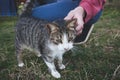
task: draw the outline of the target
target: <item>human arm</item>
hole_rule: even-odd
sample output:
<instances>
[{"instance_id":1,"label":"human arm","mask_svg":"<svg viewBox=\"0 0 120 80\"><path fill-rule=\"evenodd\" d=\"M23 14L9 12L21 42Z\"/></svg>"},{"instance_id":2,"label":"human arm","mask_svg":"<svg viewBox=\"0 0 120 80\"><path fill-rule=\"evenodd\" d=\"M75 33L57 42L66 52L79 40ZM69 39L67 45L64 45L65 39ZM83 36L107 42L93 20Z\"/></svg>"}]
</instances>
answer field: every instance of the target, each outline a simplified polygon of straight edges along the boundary
<instances>
[{"instance_id":1,"label":"human arm","mask_svg":"<svg viewBox=\"0 0 120 80\"><path fill-rule=\"evenodd\" d=\"M65 16L65 20L69 20L73 18L77 18L77 23L78 27L77 25L76 29L78 36L82 31L84 23L86 23L91 19L102 9L103 9L103 6L105 2L105 0L81 0L80 5L74 9L70 11L66 17Z\"/></svg>"}]
</instances>

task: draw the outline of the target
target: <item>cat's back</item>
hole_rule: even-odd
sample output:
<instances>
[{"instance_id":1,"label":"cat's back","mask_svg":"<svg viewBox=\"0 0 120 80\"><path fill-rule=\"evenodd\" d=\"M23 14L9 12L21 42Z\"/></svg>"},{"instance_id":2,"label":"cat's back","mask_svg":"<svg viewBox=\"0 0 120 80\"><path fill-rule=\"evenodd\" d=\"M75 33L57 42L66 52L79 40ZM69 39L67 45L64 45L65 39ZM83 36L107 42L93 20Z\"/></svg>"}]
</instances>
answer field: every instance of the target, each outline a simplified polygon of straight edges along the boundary
<instances>
[{"instance_id":1,"label":"cat's back","mask_svg":"<svg viewBox=\"0 0 120 80\"><path fill-rule=\"evenodd\" d=\"M35 43L39 41L41 43L43 43L45 40L46 42L49 37L49 34L47 29L46 26L46 25L48 22L44 20L35 18L33 17L23 17L19 19L17 24L15 28L16 33L16 37L20 40L19 41L25 44L27 43L28 44Z\"/></svg>"},{"instance_id":2,"label":"cat's back","mask_svg":"<svg viewBox=\"0 0 120 80\"><path fill-rule=\"evenodd\" d=\"M16 29L20 30L18 29L29 28L34 27L41 28L45 28L45 25L49 22L42 19L35 18L31 16L27 16L29 17L21 17L19 18L17 23L15 27L16 27Z\"/></svg>"}]
</instances>

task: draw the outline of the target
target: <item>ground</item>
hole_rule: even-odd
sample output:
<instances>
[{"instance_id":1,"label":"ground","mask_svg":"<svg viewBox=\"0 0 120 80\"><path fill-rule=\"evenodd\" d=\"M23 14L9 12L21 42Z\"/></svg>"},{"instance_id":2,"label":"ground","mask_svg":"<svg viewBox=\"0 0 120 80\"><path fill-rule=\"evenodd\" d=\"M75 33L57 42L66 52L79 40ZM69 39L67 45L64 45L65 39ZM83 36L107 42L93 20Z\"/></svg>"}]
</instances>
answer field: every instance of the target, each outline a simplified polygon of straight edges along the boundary
<instances>
[{"instance_id":1,"label":"ground","mask_svg":"<svg viewBox=\"0 0 120 80\"><path fill-rule=\"evenodd\" d=\"M84 44L76 46L73 51L68 52L64 57L64 62L66 66L66 69L61 71L60 72L62 76L59 80L120 80L120 33L120 11L114 8L105 8L103 14L100 19L95 25L94 29L88 41ZM17 17L0 17L0 80L55 80L49 73L45 64L41 58L37 58L35 55L30 52L26 51L24 53L24 59L25 65L23 68L19 68L17 65L16 57L15 53L14 42L14 34L15 36L14 30L14 26L17 20Z\"/></svg>"}]
</instances>

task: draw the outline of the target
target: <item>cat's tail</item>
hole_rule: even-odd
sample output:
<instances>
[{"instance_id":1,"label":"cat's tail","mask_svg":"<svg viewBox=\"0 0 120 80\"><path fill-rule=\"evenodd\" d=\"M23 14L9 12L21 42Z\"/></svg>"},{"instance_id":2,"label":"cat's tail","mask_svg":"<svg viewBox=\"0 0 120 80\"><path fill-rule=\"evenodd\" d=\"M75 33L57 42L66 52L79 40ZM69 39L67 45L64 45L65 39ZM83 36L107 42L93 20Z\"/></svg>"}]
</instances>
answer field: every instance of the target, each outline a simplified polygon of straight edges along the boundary
<instances>
[{"instance_id":1,"label":"cat's tail","mask_svg":"<svg viewBox=\"0 0 120 80\"><path fill-rule=\"evenodd\" d=\"M32 15L32 10L35 6L35 0L26 0L26 1L23 7L22 12L19 16L21 17L30 16Z\"/></svg>"}]
</instances>

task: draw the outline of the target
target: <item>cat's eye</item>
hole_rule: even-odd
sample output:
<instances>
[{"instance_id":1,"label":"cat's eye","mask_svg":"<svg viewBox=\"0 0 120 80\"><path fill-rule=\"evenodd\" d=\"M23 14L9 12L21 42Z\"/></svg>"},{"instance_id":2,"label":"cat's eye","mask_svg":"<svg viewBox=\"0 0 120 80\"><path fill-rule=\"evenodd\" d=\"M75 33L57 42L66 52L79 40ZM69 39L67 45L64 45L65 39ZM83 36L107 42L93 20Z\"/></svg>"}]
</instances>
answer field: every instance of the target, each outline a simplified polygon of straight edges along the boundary
<instances>
[{"instance_id":1,"label":"cat's eye","mask_svg":"<svg viewBox=\"0 0 120 80\"><path fill-rule=\"evenodd\" d=\"M62 35L59 34L57 37L56 42L61 43L62 43Z\"/></svg>"},{"instance_id":2,"label":"cat's eye","mask_svg":"<svg viewBox=\"0 0 120 80\"><path fill-rule=\"evenodd\" d=\"M60 39L55 39L57 40L53 40L53 43L57 45L60 43L62 43L62 40Z\"/></svg>"},{"instance_id":3,"label":"cat's eye","mask_svg":"<svg viewBox=\"0 0 120 80\"><path fill-rule=\"evenodd\" d=\"M62 34L60 33L55 33L51 35L51 38L50 38L53 43L57 45L60 43L62 43Z\"/></svg>"},{"instance_id":4,"label":"cat's eye","mask_svg":"<svg viewBox=\"0 0 120 80\"><path fill-rule=\"evenodd\" d=\"M51 40L54 44L59 45L57 44L62 43L62 40L60 38L54 39L56 38L51 38Z\"/></svg>"},{"instance_id":5,"label":"cat's eye","mask_svg":"<svg viewBox=\"0 0 120 80\"><path fill-rule=\"evenodd\" d=\"M62 43L62 41L63 40L60 39L56 40L58 43Z\"/></svg>"},{"instance_id":6,"label":"cat's eye","mask_svg":"<svg viewBox=\"0 0 120 80\"><path fill-rule=\"evenodd\" d=\"M58 45L58 42L54 41L52 42L57 45Z\"/></svg>"}]
</instances>

